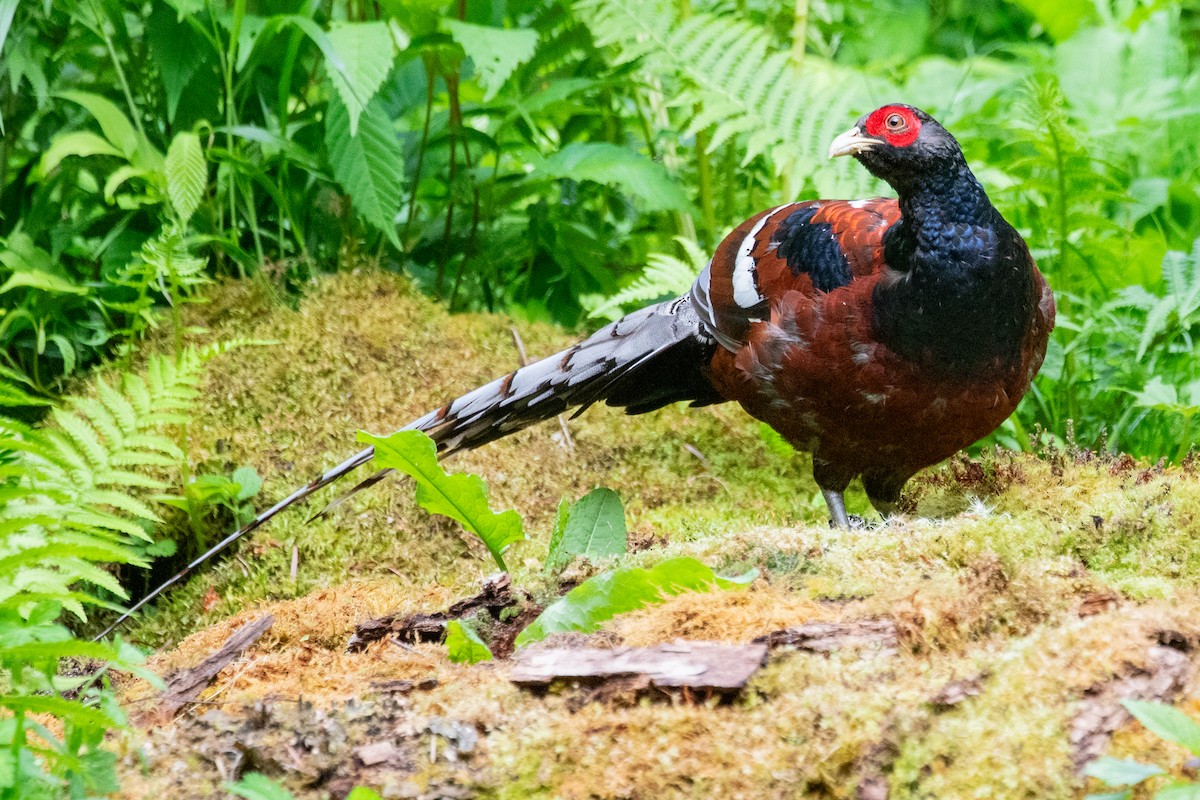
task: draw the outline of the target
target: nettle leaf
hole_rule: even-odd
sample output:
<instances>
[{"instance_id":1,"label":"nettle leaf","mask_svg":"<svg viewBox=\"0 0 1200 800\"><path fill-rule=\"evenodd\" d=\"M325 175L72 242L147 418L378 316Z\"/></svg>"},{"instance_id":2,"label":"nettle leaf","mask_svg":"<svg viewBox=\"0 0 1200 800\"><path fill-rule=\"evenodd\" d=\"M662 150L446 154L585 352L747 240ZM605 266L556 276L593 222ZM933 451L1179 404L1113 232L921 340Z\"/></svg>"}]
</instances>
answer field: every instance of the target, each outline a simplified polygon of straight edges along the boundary
<instances>
[{"instance_id":1,"label":"nettle leaf","mask_svg":"<svg viewBox=\"0 0 1200 800\"><path fill-rule=\"evenodd\" d=\"M1164 772L1160 767L1131 760L1108 757L1102 757L1088 764L1081 774L1100 780L1109 786L1123 786L1136 784L1148 778Z\"/></svg>"},{"instance_id":2,"label":"nettle leaf","mask_svg":"<svg viewBox=\"0 0 1200 800\"><path fill-rule=\"evenodd\" d=\"M186 225L202 200L207 181L207 166L199 137L194 133L189 132L176 135L171 143L166 156L165 167L168 197L181 225Z\"/></svg>"},{"instance_id":3,"label":"nettle leaf","mask_svg":"<svg viewBox=\"0 0 1200 800\"><path fill-rule=\"evenodd\" d=\"M665 167L646 156L628 148L605 142L571 143L544 161L539 168L542 173L555 178L568 178L578 181L589 180L616 187L637 197L651 210L686 210L689 205L688 197L677 181L673 180Z\"/></svg>"},{"instance_id":4,"label":"nettle leaf","mask_svg":"<svg viewBox=\"0 0 1200 800\"><path fill-rule=\"evenodd\" d=\"M515 643L518 647L541 640L550 634L573 631L587 633L597 630L602 623L622 613L663 602L667 597L690 591L709 591L713 589L737 589L745 587L758 575L756 569L735 577L718 576L711 568L691 557L678 557L664 561L649 569L638 567L624 567L592 577L546 608L539 617L517 636Z\"/></svg>"},{"instance_id":5,"label":"nettle leaf","mask_svg":"<svg viewBox=\"0 0 1200 800\"><path fill-rule=\"evenodd\" d=\"M471 59L475 66L477 80L485 89L485 101L492 99L499 91L518 66L532 57L537 47L538 39L536 31L527 29L516 30L477 25L448 18L442 21L445 29Z\"/></svg>"},{"instance_id":6,"label":"nettle leaf","mask_svg":"<svg viewBox=\"0 0 1200 800\"><path fill-rule=\"evenodd\" d=\"M1183 746L1193 754L1200 754L1200 724L1178 709L1172 706L1156 702L1132 700L1124 700L1120 703L1147 729L1161 738Z\"/></svg>"},{"instance_id":7,"label":"nettle leaf","mask_svg":"<svg viewBox=\"0 0 1200 800\"><path fill-rule=\"evenodd\" d=\"M338 68L330 68L329 75L348 113L350 136L357 135L359 118L385 79L395 59L394 42L386 22L335 23L327 33L331 46L338 55Z\"/></svg>"},{"instance_id":8,"label":"nettle leaf","mask_svg":"<svg viewBox=\"0 0 1200 800\"><path fill-rule=\"evenodd\" d=\"M330 100L326 116L326 144L334 176L349 194L354 206L365 220L383 232L397 248L401 248L395 225L395 219L401 207L404 183L404 153L382 103L378 98L372 99L362 113L357 135L351 134L349 112L335 94Z\"/></svg>"},{"instance_id":9,"label":"nettle leaf","mask_svg":"<svg viewBox=\"0 0 1200 800\"><path fill-rule=\"evenodd\" d=\"M448 475L438 464L435 443L421 431L399 431L383 438L359 431L358 440L375 446L375 458L381 467L395 469L413 478L417 485L417 501L425 510L457 520L464 528L480 537L501 569L507 571L502 555L508 546L525 538L521 517L514 509L495 514L489 507L486 486L481 476L468 474Z\"/></svg>"},{"instance_id":10,"label":"nettle leaf","mask_svg":"<svg viewBox=\"0 0 1200 800\"><path fill-rule=\"evenodd\" d=\"M616 491L598 487L570 506L561 504L546 563L553 568L562 566L575 556L599 558L621 555L627 551L627 530L622 502Z\"/></svg>"},{"instance_id":11,"label":"nettle leaf","mask_svg":"<svg viewBox=\"0 0 1200 800\"><path fill-rule=\"evenodd\" d=\"M459 620L452 620L447 623L445 640L448 650L448 657L451 662L473 664L485 661L492 660L493 656L489 648L475 632L462 624Z\"/></svg>"}]
</instances>

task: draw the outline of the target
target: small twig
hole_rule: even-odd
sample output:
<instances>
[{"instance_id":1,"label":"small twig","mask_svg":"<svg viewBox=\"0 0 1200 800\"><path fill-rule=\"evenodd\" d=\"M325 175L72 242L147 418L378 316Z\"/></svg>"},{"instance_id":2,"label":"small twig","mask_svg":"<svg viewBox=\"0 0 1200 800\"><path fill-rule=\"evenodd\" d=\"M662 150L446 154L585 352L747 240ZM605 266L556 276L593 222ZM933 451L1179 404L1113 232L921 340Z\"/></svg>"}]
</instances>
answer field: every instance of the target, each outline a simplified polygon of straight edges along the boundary
<instances>
[{"instance_id":1,"label":"small twig","mask_svg":"<svg viewBox=\"0 0 1200 800\"><path fill-rule=\"evenodd\" d=\"M517 328L512 325L510 331L519 354L519 366L523 368L527 365L528 359L526 350L522 339ZM557 418L563 437L563 445L568 451L573 453L575 449L574 442L569 430L565 416L560 413Z\"/></svg>"},{"instance_id":2,"label":"small twig","mask_svg":"<svg viewBox=\"0 0 1200 800\"><path fill-rule=\"evenodd\" d=\"M290 580L292 583L296 583L298 568L298 546L293 545L291 554L290 571Z\"/></svg>"}]
</instances>

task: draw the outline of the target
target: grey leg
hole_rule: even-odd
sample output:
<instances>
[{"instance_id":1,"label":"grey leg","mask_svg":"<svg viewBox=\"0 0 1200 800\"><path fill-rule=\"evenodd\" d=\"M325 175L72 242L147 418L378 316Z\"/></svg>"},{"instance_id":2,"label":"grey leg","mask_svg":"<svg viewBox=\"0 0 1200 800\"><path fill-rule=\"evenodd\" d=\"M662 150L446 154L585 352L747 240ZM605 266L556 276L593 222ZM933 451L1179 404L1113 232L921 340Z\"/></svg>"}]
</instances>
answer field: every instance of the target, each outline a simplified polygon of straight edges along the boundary
<instances>
[{"instance_id":1,"label":"grey leg","mask_svg":"<svg viewBox=\"0 0 1200 800\"><path fill-rule=\"evenodd\" d=\"M836 527L848 530L850 527L850 521L846 511L843 494L843 492L825 489L821 489L829 510L832 524Z\"/></svg>"}]
</instances>

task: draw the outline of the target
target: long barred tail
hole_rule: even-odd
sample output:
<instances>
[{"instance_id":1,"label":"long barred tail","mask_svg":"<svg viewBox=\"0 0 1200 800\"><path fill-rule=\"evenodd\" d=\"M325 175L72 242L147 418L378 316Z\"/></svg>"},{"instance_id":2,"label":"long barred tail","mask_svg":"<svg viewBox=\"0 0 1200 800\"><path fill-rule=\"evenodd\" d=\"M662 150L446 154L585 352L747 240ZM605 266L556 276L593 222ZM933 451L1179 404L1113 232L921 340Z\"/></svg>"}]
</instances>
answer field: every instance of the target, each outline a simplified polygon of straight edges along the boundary
<instances>
[{"instance_id":1,"label":"long barred tail","mask_svg":"<svg viewBox=\"0 0 1200 800\"><path fill-rule=\"evenodd\" d=\"M706 370L717 345L686 296L632 313L607 326L571 348L521 368L464 395L406 425L401 430L422 430L436 442L440 456L472 449L572 409L583 410L597 401L624 408L631 414L647 412L680 400L702 405L723 401L707 379ZM374 448L364 449L260 513L253 521L226 537L144 598L96 638L102 638L148 602L236 540L258 528L279 513L373 459ZM352 495L384 478L387 469L371 476L321 513L325 513Z\"/></svg>"}]
</instances>

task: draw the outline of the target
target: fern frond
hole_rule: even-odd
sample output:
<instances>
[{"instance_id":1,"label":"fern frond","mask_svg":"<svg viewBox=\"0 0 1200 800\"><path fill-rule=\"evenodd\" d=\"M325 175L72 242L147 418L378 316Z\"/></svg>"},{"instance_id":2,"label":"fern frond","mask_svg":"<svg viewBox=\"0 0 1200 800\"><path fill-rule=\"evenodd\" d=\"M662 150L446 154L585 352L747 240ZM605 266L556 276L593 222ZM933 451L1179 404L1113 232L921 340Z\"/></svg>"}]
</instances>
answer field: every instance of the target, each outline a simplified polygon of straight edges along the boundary
<instances>
[{"instance_id":1,"label":"fern frond","mask_svg":"<svg viewBox=\"0 0 1200 800\"><path fill-rule=\"evenodd\" d=\"M640 305L669 296L678 296L688 291L698 273L704 266L707 259L697 243L684 237L674 237L687 255L687 260L661 253L651 254L643 271L632 283L591 310L589 316L593 318L602 317L616 317L624 307L635 304Z\"/></svg>"},{"instance_id":2,"label":"fern frond","mask_svg":"<svg viewBox=\"0 0 1200 800\"><path fill-rule=\"evenodd\" d=\"M617 63L639 61L648 74L674 76L680 86L672 105L690 115L684 126L690 136L710 128L709 151L735 138L743 149L743 164L763 155L771 160L777 173L787 176L796 190L807 185L826 196L878 194L878 186L867 173L844 160L830 161L825 157L827 144L872 104L872 88L860 72L811 55L798 67L787 52L774 47L768 31L750 22L699 12L681 21L673 3L632 0L577 0L573 8L589 27L598 44L615 48Z\"/></svg>"}]
</instances>

